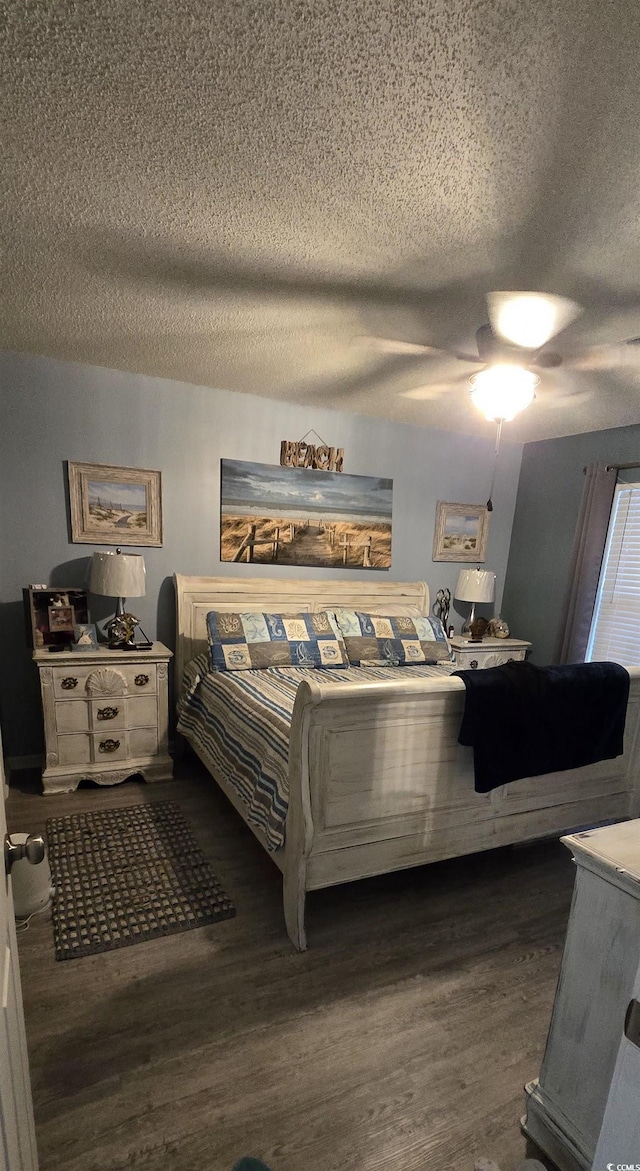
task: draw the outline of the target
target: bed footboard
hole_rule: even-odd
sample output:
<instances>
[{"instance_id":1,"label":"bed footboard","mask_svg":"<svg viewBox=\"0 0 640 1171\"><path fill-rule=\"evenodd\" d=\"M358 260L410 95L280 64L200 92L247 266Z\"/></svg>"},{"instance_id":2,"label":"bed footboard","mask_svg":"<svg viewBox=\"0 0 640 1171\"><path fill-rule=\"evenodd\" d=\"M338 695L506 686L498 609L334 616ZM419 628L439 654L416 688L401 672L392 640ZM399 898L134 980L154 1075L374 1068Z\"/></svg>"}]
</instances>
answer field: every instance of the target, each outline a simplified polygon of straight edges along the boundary
<instances>
[{"instance_id":1,"label":"bed footboard","mask_svg":"<svg viewBox=\"0 0 640 1171\"><path fill-rule=\"evenodd\" d=\"M472 750L456 743L464 704L464 685L459 678L410 680L395 682L328 685L314 679L300 684L293 716L289 769L290 792L284 858L284 906L287 929L296 949L305 949L304 901L306 891L382 873L550 835L558 835L578 826L639 815L640 789L640 670L633 667L623 756L583 768L514 782L483 795L474 791Z\"/></svg>"}]
</instances>

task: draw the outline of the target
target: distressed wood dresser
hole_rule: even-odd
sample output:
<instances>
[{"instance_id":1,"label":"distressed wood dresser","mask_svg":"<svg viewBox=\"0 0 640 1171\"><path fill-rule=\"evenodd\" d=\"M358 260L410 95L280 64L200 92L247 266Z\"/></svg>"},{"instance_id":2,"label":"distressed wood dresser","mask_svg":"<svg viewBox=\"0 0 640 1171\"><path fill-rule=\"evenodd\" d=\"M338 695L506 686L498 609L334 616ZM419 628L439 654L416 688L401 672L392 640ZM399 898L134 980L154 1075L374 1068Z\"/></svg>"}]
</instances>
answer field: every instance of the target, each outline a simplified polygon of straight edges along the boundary
<instances>
[{"instance_id":1,"label":"distressed wood dresser","mask_svg":"<svg viewBox=\"0 0 640 1171\"><path fill-rule=\"evenodd\" d=\"M526 1133L561 1171L591 1171L621 1039L625 1029L625 1016L634 991L634 981L640 961L640 819L562 837L576 862L576 881L561 970L540 1078L526 1086L526 1116L522 1125ZM640 1152L629 1149L629 1161L632 1167Z\"/></svg>"}]
</instances>

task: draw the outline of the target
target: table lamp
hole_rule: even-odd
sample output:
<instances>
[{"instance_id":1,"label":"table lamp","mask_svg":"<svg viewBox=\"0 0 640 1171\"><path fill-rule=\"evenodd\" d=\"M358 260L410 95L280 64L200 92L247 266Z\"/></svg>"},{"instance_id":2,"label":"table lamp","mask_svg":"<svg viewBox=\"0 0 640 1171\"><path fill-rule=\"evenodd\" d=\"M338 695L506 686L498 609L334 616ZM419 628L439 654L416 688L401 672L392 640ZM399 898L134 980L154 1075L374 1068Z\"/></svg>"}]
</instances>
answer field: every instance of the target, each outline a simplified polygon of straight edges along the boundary
<instances>
[{"instance_id":1,"label":"table lamp","mask_svg":"<svg viewBox=\"0 0 640 1171\"><path fill-rule=\"evenodd\" d=\"M115 553L109 552L93 552L90 571L89 591L96 594L118 598L115 615L106 626L109 648L118 650L143 648L152 644L147 640L143 643L134 643L135 628L140 622L135 616L125 611L125 598L130 597L138 597L146 595L145 578L145 564L142 555L132 554L122 554L118 548Z\"/></svg>"},{"instance_id":2,"label":"table lamp","mask_svg":"<svg viewBox=\"0 0 640 1171\"><path fill-rule=\"evenodd\" d=\"M468 634L475 619L475 603L491 603L494 599L496 573L478 568L475 569L464 569L460 571L454 593L455 599L472 603L469 617L462 627L462 634Z\"/></svg>"}]
</instances>

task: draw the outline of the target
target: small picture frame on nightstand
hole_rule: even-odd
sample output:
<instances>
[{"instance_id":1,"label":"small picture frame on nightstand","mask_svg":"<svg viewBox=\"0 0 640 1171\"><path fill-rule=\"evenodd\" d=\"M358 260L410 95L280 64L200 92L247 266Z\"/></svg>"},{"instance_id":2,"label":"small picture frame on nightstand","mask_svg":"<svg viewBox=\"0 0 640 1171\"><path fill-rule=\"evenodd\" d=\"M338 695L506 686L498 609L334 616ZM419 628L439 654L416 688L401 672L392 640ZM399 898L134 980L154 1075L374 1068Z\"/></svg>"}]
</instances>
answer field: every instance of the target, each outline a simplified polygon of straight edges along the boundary
<instances>
[{"instance_id":1,"label":"small picture frame on nightstand","mask_svg":"<svg viewBox=\"0 0 640 1171\"><path fill-rule=\"evenodd\" d=\"M23 589L27 642L35 650L55 649L60 650L70 649L74 639L74 626L88 623L90 617L88 609L87 592L76 588L50 587L39 585L31 585Z\"/></svg>"},{"instance_id":2,"label":"small picture frame on nightstand","mask_svg":"<svg viewBox=\"0 0 640 1171\"><path fill-rule=\"evenodd\" d=\"M48 606L48 614L49 628L52 633L63 632L71 635L74 628L74 611L72 606L68 604L58 603Z\"/></svg>"},{"instance_id":3,"label":"small picture frame on nightstand","mask_svg":"<svg viewBox=\"0 0 640 1171\"><path fill-rule=\"evenodd\" d=\"M72 646L72 650L79 652L94 651L98 649L97 635L95 624L90 623L74 624L73 631L74 640Z\"/></svg>"}]
</instances>

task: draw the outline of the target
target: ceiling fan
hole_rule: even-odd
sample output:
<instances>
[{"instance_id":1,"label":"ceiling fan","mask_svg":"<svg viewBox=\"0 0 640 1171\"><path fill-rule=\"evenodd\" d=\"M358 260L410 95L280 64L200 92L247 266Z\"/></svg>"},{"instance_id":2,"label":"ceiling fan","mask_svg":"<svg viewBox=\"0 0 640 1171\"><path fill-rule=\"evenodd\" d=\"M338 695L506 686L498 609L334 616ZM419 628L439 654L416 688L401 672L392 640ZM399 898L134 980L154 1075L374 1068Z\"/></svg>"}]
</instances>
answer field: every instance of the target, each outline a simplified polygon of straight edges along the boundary
<instances>
[{"instance_id":1,"label":"ceiling fan","mask_svg":"<svg viewBox=\"0 0 640 1171\"><path fill-rule=\"evenodd\" d=\"M481 368L469 377L468 372L452 380L452 384L470 378L472 401L487 419L497 423L493 471L487 506L488 512L493 510L492 495L503 423L531 404L540 379L537 370L546 370L563 366L586 370L609 369L625 364L625 347L637 347L633 357L636 361L640 350L640 338L628 339L617 346L601 346L573 355L564 355L548 345L583 312L577 303L565 297L534 292L500 292L487 293L489 322L480 326L476 333L477 354L382 338L369 338L369 343L380 352L403 355L447 355Z\"/></svg>"},{"instance_id":2,"label":"ceiling fan","mask_svg":"<svg viewBox=\"0 0 640 1171\"><path fill-rule=\"evenodd\" d=\"M487 299L489 322L480 326L475 335L477 353L376 337L366 339L368 344L380 352L389 354L425 356L450 356L470 365L480 366L480 370L470 376L466 373L452 380L452 384L469 379L472 385L471 398L488 419L501 423L509 420L533 401L536 387L540 380L536 371L561 367L586 370L614 369L624 364L629 356L635 363L640 355L640 338L627 339L619 344L593 347L583 352L564 354L549 344L581 314L582 308L575 302L563 296L534 292L488 292ZM627 347L637 347L634 353Z\"/></svg>"}]
</instances>

